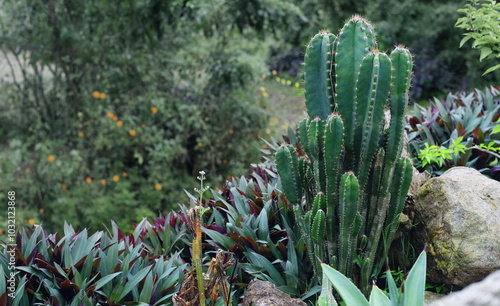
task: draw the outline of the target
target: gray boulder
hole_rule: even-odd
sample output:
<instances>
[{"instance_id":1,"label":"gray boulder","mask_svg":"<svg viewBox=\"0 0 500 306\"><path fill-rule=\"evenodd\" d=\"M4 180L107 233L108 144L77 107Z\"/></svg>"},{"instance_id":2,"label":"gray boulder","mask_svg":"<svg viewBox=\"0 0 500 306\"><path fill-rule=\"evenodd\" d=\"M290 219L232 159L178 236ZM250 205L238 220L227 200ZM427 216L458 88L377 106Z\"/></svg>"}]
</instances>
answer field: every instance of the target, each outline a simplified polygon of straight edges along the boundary
<instances>
[{"instance_id":1,"label":"gray boulder","mask_svg":"<svg viewBox=\"0 0 500 306\"><path fill-rule=\"evenodd\" d=\"M307 306L305 302L300 299L293 299L287 294L280 290L275 287L275 285L267 281L263 281L255 279L253 279L250 283L245 294L245 297L242 303L243 306L287 306L292 305L303 306Z\"/></svg>"},{"instance_id":2,"label":"gray boulder","mask_svg":"<svg viewBox=\"0 0 500 306\"><path fill-rule=\"evenodd\" d=\"M482 281L471 285L460 291L447 296L432 303L428 306L487 306L500 305L500 271L497 271L487 277Z\"/></svg>"},{"instance_id":3,"label":"gray boulder","mask_svg":"<svg viewBox=\"0 0 500 306\"><path fill-rule=\"evenodd\" d=\"M428 291L425 291L424 296L424 304L425 306L429 306L433 304L432 303L438 300L443 298L445 295L432 292Z\"/></svg>"},{"instance_id":4,"label":"gray boulder","mask_svg":"<svg viewBox=\"0 0 500 306\"><path fill-rule=\"evenodd\" d=\"M427 280L431 282L450 285L461 288L481 280L494 271L500 269L500 182L488 178L482 175L475 169L463 167L455 167L445 172L442 176L430 179L422 186L418 190L414 196L413 210L414 216L413 222L416 226L412 229L413 243L417 250L421 250L426 242L428 254Z\"/></svg>"}]
</instances>

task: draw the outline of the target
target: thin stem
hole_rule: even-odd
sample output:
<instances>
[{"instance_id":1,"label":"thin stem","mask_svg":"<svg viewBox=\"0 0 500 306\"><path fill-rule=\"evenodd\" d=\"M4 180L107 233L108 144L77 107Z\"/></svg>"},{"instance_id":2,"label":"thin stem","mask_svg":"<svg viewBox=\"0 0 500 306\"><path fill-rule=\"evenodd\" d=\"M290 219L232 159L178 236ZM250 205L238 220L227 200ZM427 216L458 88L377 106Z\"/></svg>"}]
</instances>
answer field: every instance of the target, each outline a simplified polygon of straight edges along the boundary
<instances>
[{"instance_id":1,"label":"thin stem","mask_svg":"<svg viewBox=\"0 0 500 306\"><path fill-rule=\"evenodd\" d=\"M465 149L466 150L476 149L480 151L488 153L500 159L500 155L492 151L479 147L476 145L474 146L473 146L469 148Z\"/></svg>"}]
</instances>

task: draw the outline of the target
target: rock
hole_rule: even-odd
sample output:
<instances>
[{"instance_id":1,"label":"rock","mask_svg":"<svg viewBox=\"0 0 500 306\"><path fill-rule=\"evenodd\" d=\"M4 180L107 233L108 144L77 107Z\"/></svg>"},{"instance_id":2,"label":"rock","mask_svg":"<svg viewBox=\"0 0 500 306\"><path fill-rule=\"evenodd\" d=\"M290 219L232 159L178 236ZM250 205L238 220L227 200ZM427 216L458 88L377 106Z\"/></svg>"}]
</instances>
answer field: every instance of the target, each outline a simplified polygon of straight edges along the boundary
<instances>
[{"instance_id":1,"label":"rock","mask_svg":"<svg viewBox=\"0 0 500 306\"><path fill-rule=\"evenodd\" d=\"M307 306L305 302L300 299L293 299L287 294L280 290L275 287L275 285L267 281L263 281L254 279L250 282L246 292L245 297L242 303L243 306L287 306L292 305L303 306Z\"/></svg>"},{"instance_id":2,"label":"rock","mask_svg":"<svg viewBox=\"0 0 500 306\"><path fill-rule=\"evenodd\" d=\"M412 181L408 192L408 196L413 196L423 184L425 184L430 178L430 173L426 171L421 173L414 167L413 168Z\"/></svg>"},{"instance_id":3,"label":"rock","mask_svg":"<svg viewBox=\"0 0 500 306\"><path fill-rule=\"evenodd\" d=\"M430 306L430 304L438 300L443 298L445 295L432 292L428 291L425 291L424 300L424 305L426 306Z\"/></svg>"},{"instance_id":4,"label":"rock","mask_svg":"<svg viewBox=\"0 0 500 306\"><path fill-rule=\"evenodd\" d=\"M481 280L494 271L500 269L500 182L488 178L482 175L475 169L463 167L455 167L445 172L442 176L428 180L416 193L414 199L414 227L411 232L413 246L420 251L426 242L428 254L427 280L434 283L450 285L461 288Z\"/></svg>"},{"instance_id":5,"label":"rock","mask_svg":"<svg viewBox=\"0 0 500 306\"><path fill-rule=\"evenodd\" d=\"M483 306L500 305L500 270L490 275L480 282L473 284L458 292L449 295L428 305L431 306Z\"/></svg>"}]
</instances>

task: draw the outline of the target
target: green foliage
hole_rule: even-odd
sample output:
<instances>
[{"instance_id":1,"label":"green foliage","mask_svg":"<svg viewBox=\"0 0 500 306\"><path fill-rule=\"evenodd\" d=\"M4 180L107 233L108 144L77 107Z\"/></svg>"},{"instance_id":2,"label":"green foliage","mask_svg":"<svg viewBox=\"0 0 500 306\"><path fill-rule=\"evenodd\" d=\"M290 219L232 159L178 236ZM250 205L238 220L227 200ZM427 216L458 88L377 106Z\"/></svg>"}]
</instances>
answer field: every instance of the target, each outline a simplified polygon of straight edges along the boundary
<instances>
[{"instance_id":1,"label":"green foliage","mask_svg":"<svg viewBox=\"0 0 500 306\"><path fill-rule=\"evenodd\" d=\"M290 143L280 147L276 153L276 165L287 199L293 204L297 222L306 243L309 257L319 279L321 271L321 262L329 264L354 281L367 296L371 277L378 275L399 223L399 218L411 180L412 169L409 160L401 157L403 142L403 118L407 106L412 64L412 59L407 49L397 46L389 56L378 51L373 27L363 18L355 15L346 23L337 36L324 31L315 36L307 47L305 65L305 88L309 118L302 119L297 129L298 141L295 135L290 135ZM384 130L384 106L388 100L391 116L389 127ZM388 231L384 243L380 243L384 230ZM335 102L332 106L332 96Z\"/></svg>"},{"instance_id":2,"label":"green foliage","mask_svg":"<svg viewBox=\"0 0 500 306\"><path fill-rule=\"evenodd\" d=\"M463 136L456 138L456 140L452 139L452 144L449 149L443 146L439 147L435 145L429 147L428 143L425 143L425 148L421 150L418 156L422 162L422 166L426 166L428 164L434 163L438 163L441 168L444 160L451 160L454 158L450 155L455 154L455 157L459 156L459 153L465 153L466 146L462 144Z\"/></svg>"},{"instance_id":3,"label":"green foliage","mask_svg":"<svg viewBox=\"0 0 500 306\"><path fill-rule=\"evenodd\" d=\"M416 105L412 116L408 116L406 128L409 134L410 148L414 156L419 156L415 166L428 171L435 175L439 175L453 166L465 166L472 167L484 174L498 180L500 179L500 174L498 164L500 157L497 153L500 149L500 134L496 133L498 129L498 120L500 120L500 89L496 85L480 90L476 89L469 93L463 92L449 93L445 99L441 100L434 98L428 107Z\"/></svg>"},{"instance_id":4,"label":"green foliage","mask_svg":"<svg viewBox=\"0 0 500 306\"><path fill-rule=\"evenodd\" d=\"M271 47L271 59L269 63L270 68L280 71L284 70L294 75L301 72L297 63L301 62L303 58L302 46L310 40L310 33L315 33L320 29L328 29L333 31L342 27L344 21L354 14L359 14L369 19L378 31L378 42L381 50L389 50L396 44L403 44L411 50L415 60L415 65L410 96L416 100L428 98L446 91L467 90L472 86L481 87L499 82L500 72L480 76L488 67L486 60L478 64L477 59L479 52L471 49L458 49L462 35L461 30L452 26L461 15L456 11L463 7L466 1L399 0L361 0L357 1L341 0L332 1L326 0L295 0L294 3L301 9L308 20L299 24L300 28L299 33L292 28L283 33L285 38L279 46L275 45Z\"/></svg>"},{"instance_id":5,"label":"green foliage","mask_svg":"<svg viewBox=\"0 0 500 306\"><path fill-rule=\"evenodd\" d=\"M59 233L47 234L40 225L33 229L23 230L17 237L16 246L12 247L2 243L0 261L0 280L6 279L8 274L9 251L15 251L16 281L17 286L14 299L8 298L5 286L0 289L0 299L11 305L35 305L39 303L49 303L53 305L79 305L139 303L147 303L151 305L171 305L171 298L183 280L185 266L177 253L166 255L149 252L147 245L138 240L134 240L133 235L125 236L112 221L112 232L98 231L89 237L86 229L78 233L65 222L63 237ZM146 220L138 224L138 229L142 229ZM140 231L135 230L135 237L140 237Z\"/></svg>"},{"instance_id":6,"label":"green foliage","mask_svg":"<svg viewBox=\"0 0 500 306\"><path fill-rule=\"evenodd\" d=\"M500 124L499 124L496 126L495 127L491 133L492 134L500 133ZM497 121L497 123L500 123L500 117Z\"/></svg>"},{"instance_id":7,"label":"green foliage","mask_svg":"<svg viewBox=\"0 0 500 306\"><path fill-rule=\"evenodd\" d=\"M472 48L479 49L481 53L480 56L480 62L485 58L490 59L500 58L500 4L493 0L469 0L470 3L468 3L462 8L457 11L466 15L458 19L455 27L463 29L467 31L464 35L465 36L460 43L460 48L468 41L472 39L473 41ZM485 75L500 68L500 63L491 67L484 72Z\"/></svg>"},{"instance_id":8,"label":"green foliage","mask_svg":"<svg viewBox=\"0 0 500 306\"><path fill-rule=\"evenodd\" d=\"M62 226L62 220L69 219L75 228L89 227L93 230L102 229L102 223L114 218L123 227L148 215L172 208L183 189L197 186L194 177L200 169L206 169L212 181L221 183L229 174L246 173L248 164L260 160L259 138L268 119L265 99L252 93L261 74L267 72L264 63L265 51L259 39L266 33L288 27L303 17L299 9L285 1L236 1L228 4L224 1L152 1L138 0L113 4L105 2L44 1L24 0L4 3L0 24L0 48L13 71L11 78L2 84L0 142L2 148L0 156L1 191L16 190L20 196L18 212L52 230ZM53 163L46 159L54 155Z\"/></svg>"},{"instance_id":9,"label":"green foliage","mask_svg":"<svg viewBox=\"0 0 500 306\"><path fill-rule=\"evenodd\" d=\"M212 190L212 198L207 201L207 206L212 209L204 215L209 216L206 223L207 227L202 229L206 236L207 242L215 247L233 252L238 260L237 283L248 283L252 277L271 282L278 288L294 297L298 297L306 300L314 296L320 289L315 280L311 280L313 273L311 265L307 257L304 242L299 229L296 225L291 204L281 191L280 181L275 169L274 162L270 158L266 163L254 168L254 173L248 178L243 177L235 178L218 192ZM277 146L273 143L268 143L270 150L276 150ZM242 288L237 288L237 295L242 295Z\"/></svg>"},{"instance_id":10,"label":"green foliage","mask_svg":"<svg viewBox=\"0 0 500 306\"><path fill-rule=\"evenodd\" d=\"M385 306L391 305L404 306L419 306L424 305L424 297L426 274L426 251L424 250L420 255L404 281L400 289L397 288L393 278L389 270L385 273L388 282L389 294L390 299L374 284L368 301L353 283L341 273L325 264L322 264L323 272L323 277L331 282L347 306L361 305L372 306L384 305ZM317 304L319 306L336 305L335 301L328 303L319 300ZM327 293L332 289L326 287ZM322 290L322 295L326 293Z\"/></svg>"}]
</instances>

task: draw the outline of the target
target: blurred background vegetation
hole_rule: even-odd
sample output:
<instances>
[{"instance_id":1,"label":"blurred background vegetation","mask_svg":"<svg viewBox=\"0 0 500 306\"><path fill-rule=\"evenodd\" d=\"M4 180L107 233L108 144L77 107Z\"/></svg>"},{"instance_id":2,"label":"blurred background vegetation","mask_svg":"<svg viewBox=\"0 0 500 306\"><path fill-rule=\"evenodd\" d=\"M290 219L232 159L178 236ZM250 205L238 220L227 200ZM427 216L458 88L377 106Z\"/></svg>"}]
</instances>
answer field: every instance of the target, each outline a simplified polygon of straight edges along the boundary
<instances>
[{"instance_id":1,"label":"blurred background vegetation","mask_svg":"<svg viewBox=\"0 0 500 306\"><path fill-rule=\"evenodd\" d=\"M168 211L187 200L184 190L195 188L198 171L205 170L211 187L221 186L228 177L250 173L249 164L260 162L264 140L277 135L302 114L301 73L304 46L312 35L323 29L337 30L352 14L360 14L371 20L377 31L380 48L389 50L396 43L408 46L416 57L411 100L421 102L435 96L445 96L449 91L464 90L498 83L499 71L480 77L490 64L478 62L479 50L458 47L463 33L454 26L466 1L396 0L233 0L129 0L125 1L19 0L0 2L0 201L5 207L7 191L14 190L17 196L17 215L20 223L43 223L47 231L57 231L67 219L77 230L87 226L93 232L114 219L125 232L133 222Z\"/></svg>"}]
</instances>

